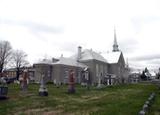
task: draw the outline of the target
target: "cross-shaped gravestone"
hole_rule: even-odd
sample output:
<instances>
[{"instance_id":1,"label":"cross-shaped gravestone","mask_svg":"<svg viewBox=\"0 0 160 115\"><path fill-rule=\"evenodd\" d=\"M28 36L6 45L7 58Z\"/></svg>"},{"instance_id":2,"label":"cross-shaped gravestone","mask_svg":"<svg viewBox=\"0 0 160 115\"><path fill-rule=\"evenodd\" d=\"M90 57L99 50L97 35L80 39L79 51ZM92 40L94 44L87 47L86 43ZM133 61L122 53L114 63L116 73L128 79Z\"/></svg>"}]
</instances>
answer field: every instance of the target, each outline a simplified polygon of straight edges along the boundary
<instances>
[{"instance_id":1,"label":"cross-shaped gravestone","mask_svg":"<svg viewBox=\"0 0 160 115\"><path fill-rule=\"evenodd\" d=\"M44 78L46 76L43 74L42 73L40 82L39 95L42 96L48 96L48 90L47 90Z\"/></svg>"},{"instance_id":2,"label":"cross-shaped gravestone","mask_svg":"<svg viewBox=\"0 0 160 115\"><path fill-rule=\"evenodd\" d=\"M27 70L24 70L22 75L22 79L21 84L20 84L23 92L26 92L28 88L27 79L28 81L28 74Z\"/></svg>"},{"instance_id":3,"label":"cross-shaped gravestone","mask_svg":"<svg viewBox=\"0 0 160 115\"><path fill-rule=\"evenodd\" d=\"M68 89L68 93L75 93L75 79L73 70L70 70L69 77L69 84L68 82L69 86Z\"/></svg>"},{"instance_id":4,"label":"cross-shaped gravestone","mask_svg":"<svg viewBox=\"0 0 160 115\"><path fill-rule=\"evenodd\" d=\"M99 74L98 81L97 89L98 88L99 89L103 87L103 85L101 84L102 72L100 76Z\"/></svg>"},{"instance_id":5,"label":"cross-shaped gravestone","mask_svg":"<svg viewBox=\"0 0 160 115\"><path fill-rule=\"evenodd\" d=\"M88 91L89 89L89 71L87 69L85 72L85 77L87 84L86 83L87 86Z\"/></svg>"}]
</instances>

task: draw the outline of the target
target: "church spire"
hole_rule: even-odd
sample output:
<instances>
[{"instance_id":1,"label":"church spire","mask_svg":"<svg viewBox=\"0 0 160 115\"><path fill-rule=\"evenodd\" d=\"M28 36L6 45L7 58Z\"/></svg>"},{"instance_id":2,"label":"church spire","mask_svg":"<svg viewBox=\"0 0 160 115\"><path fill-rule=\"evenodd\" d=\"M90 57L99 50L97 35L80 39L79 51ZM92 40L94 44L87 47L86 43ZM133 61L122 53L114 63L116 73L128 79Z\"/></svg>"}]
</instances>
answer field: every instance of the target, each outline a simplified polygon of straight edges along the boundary
<instances>
[{"instance_id":1,"label":"church spire","mask_svg":"<svg viewBox=\"0 0 160 115\"><path fill-rule=\"evenodd\" d=\"M126 68L129 68L128 57L126 60Z\"/></svg>"},{"instance_id":2,"label":"church spire","mask_svg":"<svg viewBox=\"0 0 160 115\"><path fill-rule=\"evenodd\" d=\"M115 26L114 29L114 39L113 50L111 51L115 52L119 51L117 42L116 33Z\"/></svg>"}]
</instances>

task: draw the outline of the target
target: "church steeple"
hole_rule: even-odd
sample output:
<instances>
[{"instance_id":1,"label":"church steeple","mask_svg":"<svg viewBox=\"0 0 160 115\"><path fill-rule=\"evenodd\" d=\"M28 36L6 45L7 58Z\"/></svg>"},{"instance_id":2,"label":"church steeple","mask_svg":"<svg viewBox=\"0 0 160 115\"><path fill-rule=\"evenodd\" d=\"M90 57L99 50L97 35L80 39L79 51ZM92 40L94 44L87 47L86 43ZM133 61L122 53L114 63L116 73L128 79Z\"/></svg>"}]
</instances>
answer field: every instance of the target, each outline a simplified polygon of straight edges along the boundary
<instances>
[{"instance_id":1,"label":"church steeple","mask_svg":"<svg viewBox=\"0 0 160 115\"><path fill-rule=\"evenodd\" d=\"M129 68L128 57L126 60L126 68Z\"/></svg>"},{"instance_id":2,"label":"church steeple","mask_svg":"<svg viewBox=\"0 0 160 115\"><path fill-rule=\"evenodd\" d=\"M115 26L114 29L114 39L113 50L111 51L115 52L119 51L117 42L116 33Z\"/></svg>"}]
</instances>

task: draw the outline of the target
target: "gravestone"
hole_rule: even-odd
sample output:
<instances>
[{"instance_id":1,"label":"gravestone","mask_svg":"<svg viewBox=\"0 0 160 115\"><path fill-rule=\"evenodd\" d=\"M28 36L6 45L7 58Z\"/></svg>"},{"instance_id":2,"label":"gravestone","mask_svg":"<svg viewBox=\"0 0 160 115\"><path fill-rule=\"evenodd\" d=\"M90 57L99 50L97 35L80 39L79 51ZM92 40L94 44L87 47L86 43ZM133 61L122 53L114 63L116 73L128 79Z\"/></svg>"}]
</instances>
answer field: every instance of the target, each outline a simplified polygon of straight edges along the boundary
<instances>
[{"instance_id":1,"label":"gravestone","mask_svg":"<svg viewBox=\"0 0 160 115\"><path fill-rule=\"evenodd\" d=\"M7 99L8 87L6 86L0 86L0 100L2 100Z\"/></svg>"},{"instance_id":2,"label":"gravestone","mask_svg":"<svg viewBox=\"0 0 160 115\"><path fill-rule=\"evenodd\" d=\"M21 88L23 92L26 92L28 89L28 83L27 82L29 78L27 70L24 70L23 74L22 72L22 81L20 81Z\"/></svg>"},{"instance_id":3,"label":"gravestone","mask_svg":"<svg viewBox=\"0 0 160 115\"><path fill-rule=\"evenodd\" d=\"M81 82L81 86L85 86L84 87L88 84L86 84L85 74L85 70L82 70L81 73L82 73Z\"/></svg>"},{"instance_id":4,"label":"gravestone","mask_svg":"<svg viewBox=\"0 0 160 115\"><path fill-rule=\"evenodd\" d=\"M98 78L98 83L97 88L99 89L103 88L103 85L101 84L102 72L101 74Z\"/></svg>"},{"instance_id":5,"label":"gravestone","mask_svg":"<svg viewBox=\"0 0 160 115\"><path fill-rule=\"evenodd\" d=\"M146 104L143 105L143 109L146 113L148 110L148 105Z\"/></svg>"},{"instance_id":6,"label":"gravestone","mask_svg":"<svg viewBox=\"0 0 160 115\"><path fill-rule=\"evenodd\" d=\"M68 89L68 93L75 93L75 79L73 70L70 70L69 74L69 78Z\"/></svg>"},{"instance_id":7,"label":"gravestone","mask_svg":"<svg viewBox=\"0 0 160 115\"><path fill-rule=\"evenodd\" d=\"M8 89L5 78L3 77L1 77L0 80L0 100L2 100L7 99Z\"/></svg>"},{"instance_id":8,"label":"gravestone","mask_svg":"<svg viewBox=\"0 0 160 115\"><path fill-rule=\"evenodd\" d=\"M88 68L85 68L82 72L82 80L81 85L84 86L89 90L90 80L89 76L89 72Z\"/></svg>"},{"instance_id":9,"label":"gravestone","mask_svg":"<svg viewBox=\"0 0 160 115\"><path fill-rule=\"evenodd\" d=\"M48 96L48 92L45 82L44 77L45 77L43 73L41 76L40 85L39 92L39 96Z\"/></svg>"},{"instance_id":10,"label":"gravestone","mask_svg":"<svg viewBox=\"0 0 160 115\"><path fill-rule=\"evenodd\" d=\"M139 113L139 115L145 115L147 113L143 110L142 109Z\"/></svg>"},{"instance_id":11,"label":"gravestone","mask_svg":"<svg viewBox=\"0 0 160 115\"><path fill-rule=\"evenodd\" d=\"M146 101L145 104L149 106L151 105L149 101Z\"/></svg>"},{"instance_id":12,"label":"gravestone","mask_svg":"<svg viewBox=\"0 0 160 115\"><path fill-rule=\"evenodd\" d=\"M86 84L87 89L89 90L89 73L88 68L85 72L85 78L87 83Z\"/></svg>"}]
</instances>

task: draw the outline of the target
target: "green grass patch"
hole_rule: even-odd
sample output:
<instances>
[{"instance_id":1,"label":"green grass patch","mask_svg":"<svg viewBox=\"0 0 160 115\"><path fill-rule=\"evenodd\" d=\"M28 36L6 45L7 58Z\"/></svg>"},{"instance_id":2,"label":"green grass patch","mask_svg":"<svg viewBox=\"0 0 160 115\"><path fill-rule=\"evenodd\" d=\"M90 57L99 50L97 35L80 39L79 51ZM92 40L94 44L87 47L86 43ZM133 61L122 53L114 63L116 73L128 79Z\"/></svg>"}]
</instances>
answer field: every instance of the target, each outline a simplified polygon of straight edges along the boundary
<instances>
[{"instance_id":1,"label":"green grass patch","mask_svg":"<svg viewBox=\"0 0 160 115\"><path fill-rule=\"evenodd\" d=\"M129 115L133 115L138 114L139 111L149 96L150 92L156 92L156 98L155 103L151 108L150 113L154 115L155 112L160 112L160 107L157 105L160 105L160 101L159 97L160 93L155 85L142 83L138 83L140 84L119 85L107 87L99 90L95 87L91 87L89 91L84 87L82 87L79 85L76 86L76 93L74 94L68 94L67 91L68 86L64 85L58 88L52 84L47 84L47 86L49 94L47 97L42 97L38 96L38 92L39 86L38 84L30 84L28 90L28 92L24 94L20 90L19 85L15 84L10 84L9 87L9 91L8 95L9 99L7 100L0 101L0 115L9 115L13 114L17 115L38 115L43 115L47 114L52 115L52 114L56 115L71 115L69 114L76 115Z\"/></svg>"}]
</instances>

